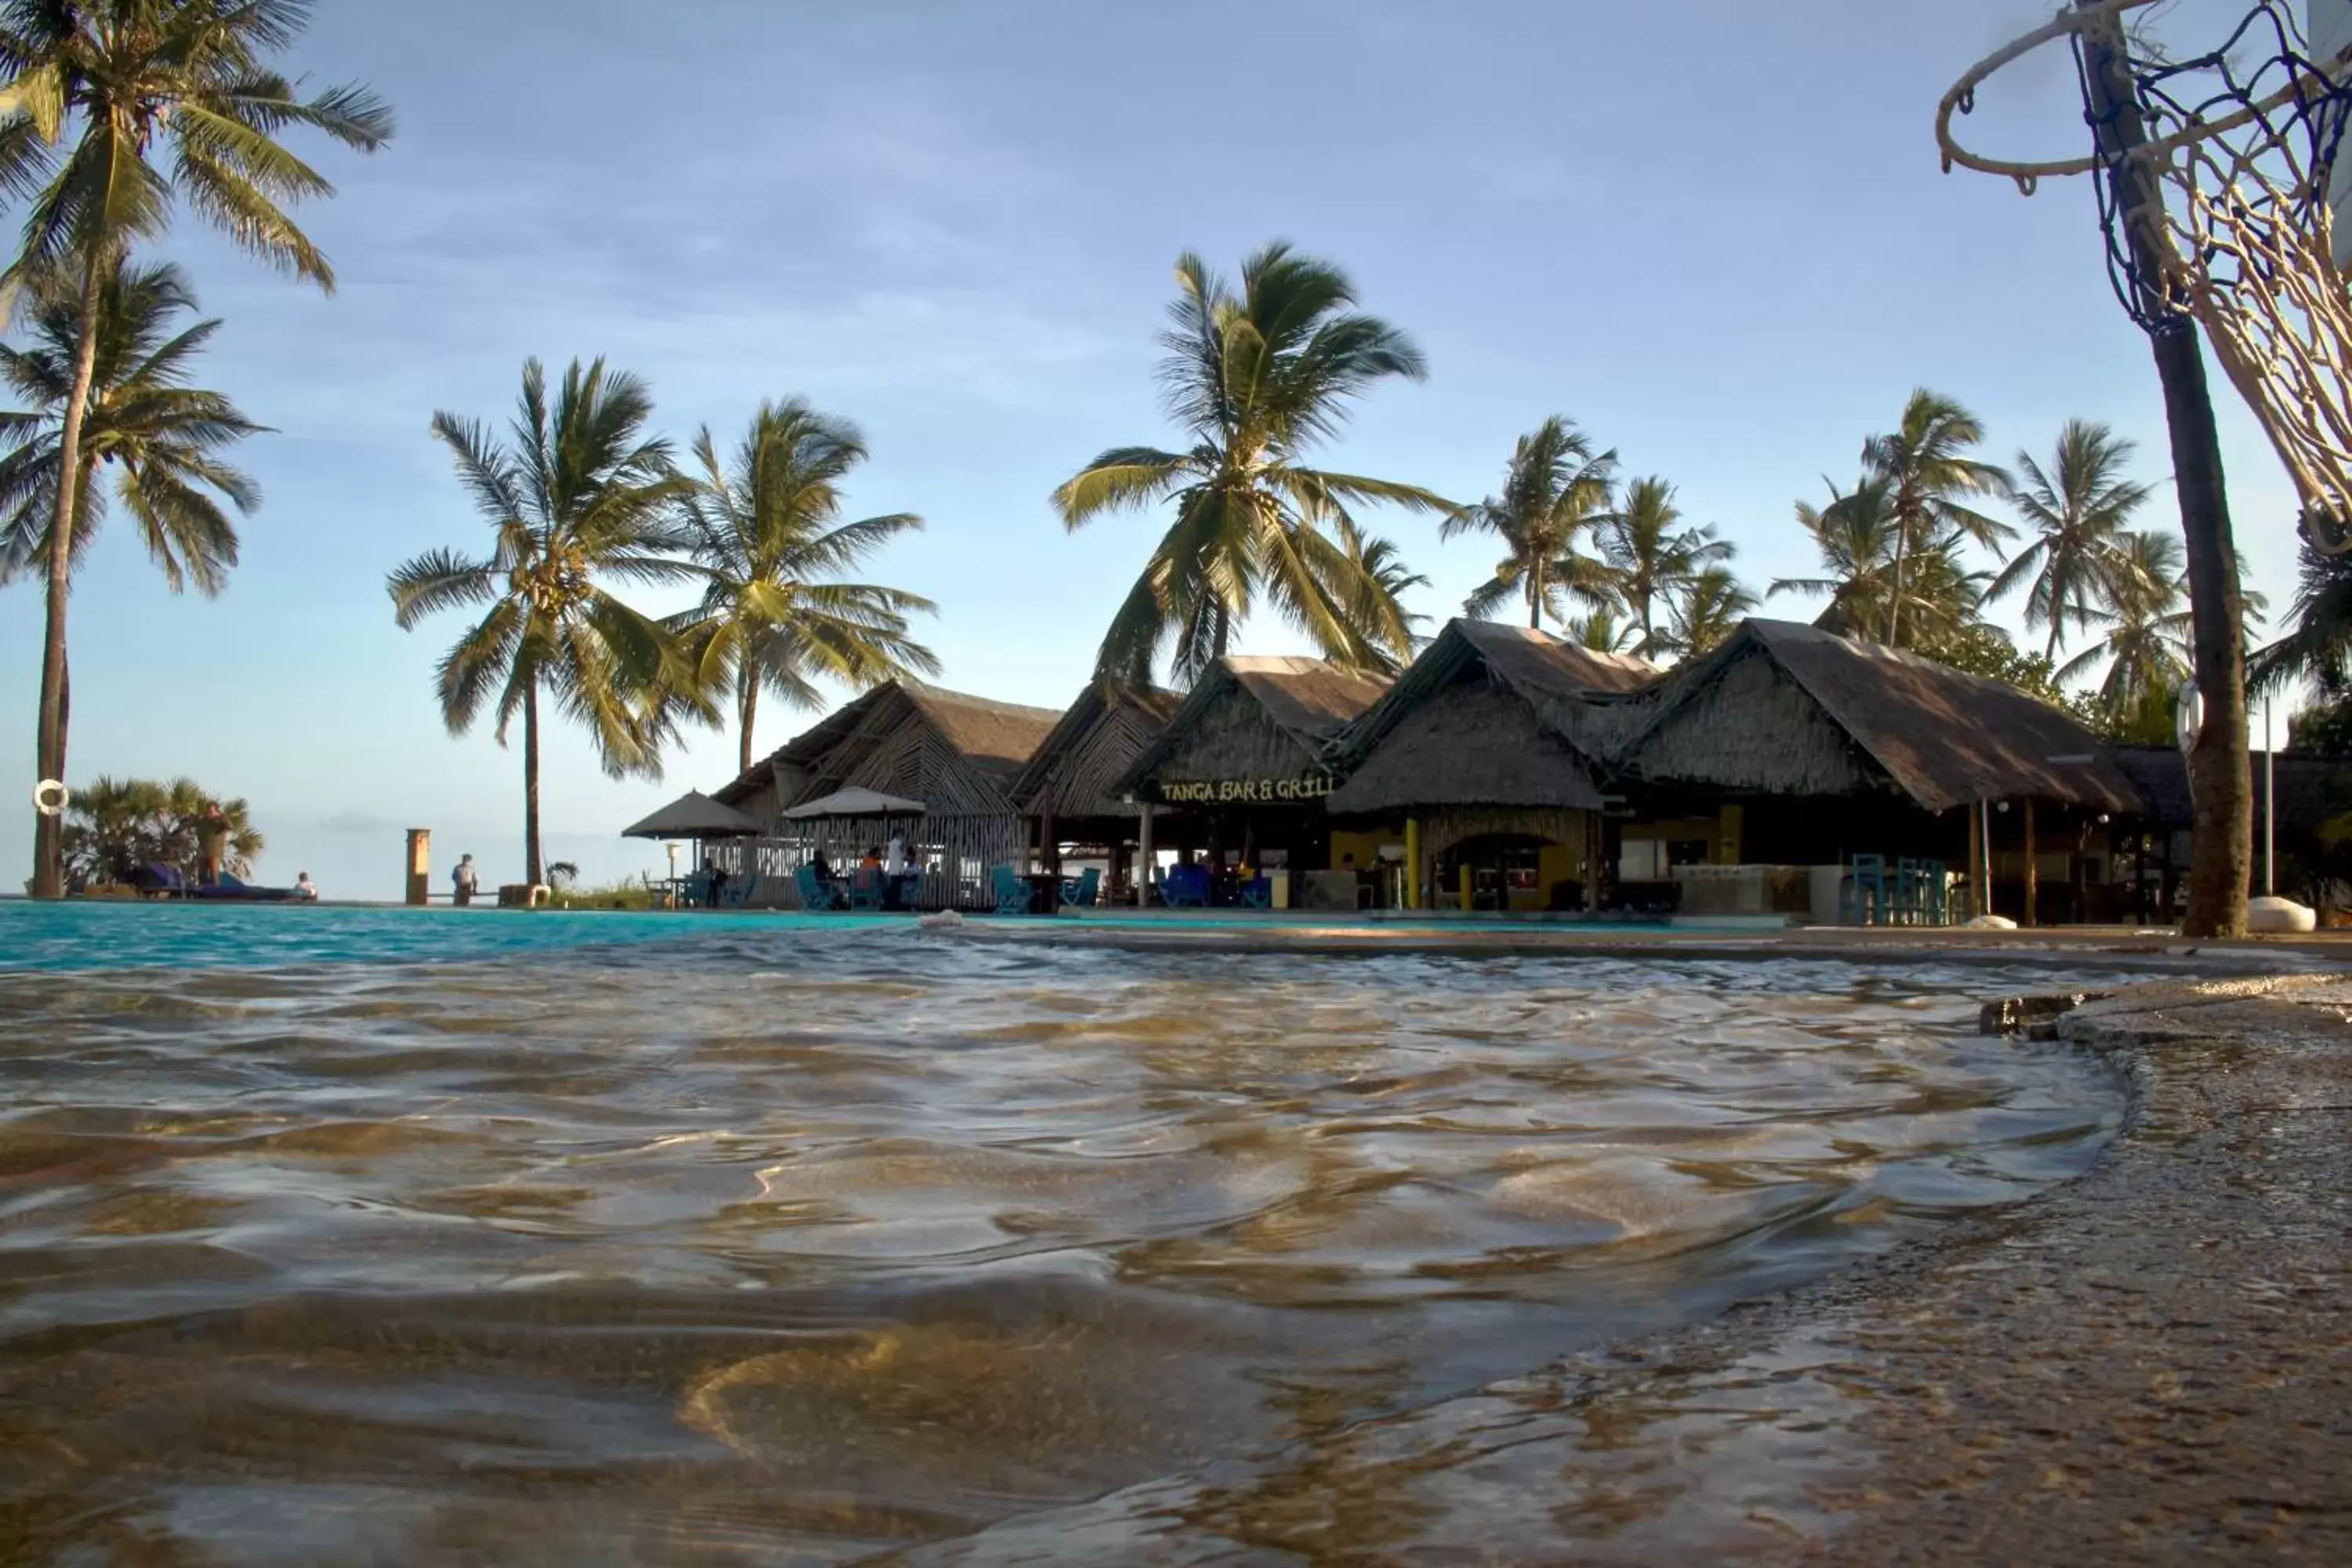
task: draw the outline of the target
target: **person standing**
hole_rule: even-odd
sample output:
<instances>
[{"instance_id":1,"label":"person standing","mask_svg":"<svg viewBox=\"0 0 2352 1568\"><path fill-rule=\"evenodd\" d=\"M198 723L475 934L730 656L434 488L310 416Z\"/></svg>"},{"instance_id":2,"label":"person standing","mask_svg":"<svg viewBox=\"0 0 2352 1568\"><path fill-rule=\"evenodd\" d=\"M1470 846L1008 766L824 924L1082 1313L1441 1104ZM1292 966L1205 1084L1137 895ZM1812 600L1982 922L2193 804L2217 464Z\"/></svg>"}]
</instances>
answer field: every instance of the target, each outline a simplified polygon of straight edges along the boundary
<instances>
[{"instance_id":1,"label":"person standing","mask_svg":"<svg viewBox=\"0 0 2352 1568\"><path fill-rule=\"evenodd\" d=\"M472 855L465 853L453 871L453 902L457 907L467 907L472 900L478 887L478 875Z\"/></svg>"}]
</instances>

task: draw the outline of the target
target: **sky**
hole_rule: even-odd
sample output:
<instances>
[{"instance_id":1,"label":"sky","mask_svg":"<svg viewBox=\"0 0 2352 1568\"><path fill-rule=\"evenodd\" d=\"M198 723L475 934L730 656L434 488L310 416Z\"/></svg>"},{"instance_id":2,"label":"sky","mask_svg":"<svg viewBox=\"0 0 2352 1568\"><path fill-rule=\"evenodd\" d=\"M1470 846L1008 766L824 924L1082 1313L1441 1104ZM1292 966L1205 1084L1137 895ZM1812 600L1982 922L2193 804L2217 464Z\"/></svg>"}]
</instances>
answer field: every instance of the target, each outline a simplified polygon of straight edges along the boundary
<instances>
[{"instance_id":1,"label":"sky","mask_svg":"<svg viewBox=\"0 0 2352 1568\"><path fill-rule=\"evenodd\" d=\"M1189 6L951 0L672 0L655 16L638 0L328 0L289 65L316 83L362 79L395 106L399 137L373 159L294 139L340 188L301 216L341 275L331 299L244 259L184 215L167 246L223 328L202 374L271 429L241 455L266 494L226 593L174 598L123 526L111 528L75 584L70 777L185 775L248 802L268 841L262 880L310 871L330 898L396 898L405 827L433 829L437 881L467 851L499 881L521 876L520 744L445 731L431 677L459 621L396 629L383 579L420 550L488 544L427 425L435 410L505 421L524 360L604 356L651 382L660 429L683 446L706 423L730 447L761 401L798 394L862 426L873 455L848 489L849 516L915 510L928 526L874 562L869 574L939 602L926 635L952 689L1058 709L1083 687L1102 630L1166 519L1120 516L1066 535L1048 492L1107 446L1172 443L1153 376L1176 257L1196 249L1224 271L1276 237L1342 265L1368 309L1419 342L1432 374L1374 390L1323 460L1472 501L1496 489L1515 437L1559 412L1618 451L1625 472L1669 478L1690 521L1718 523L1750 584L1815 572L1791 504L1853 479L1861 445L1925 384L1980 415L1992 459L2049 450L2068 417L2104 421L2139 443L2137 475L2168 479L2162 406L2147 345L2108 292L2089 186L2055 180L2029 200L2006 181L1938 169L1933 112L1959 71L2048 15L2047 0L1688 0L1672 6L1473 0L1440 7L1349 0L1197 0ZM664 864L617 830L688 787L714 790L735 773L735 735L698 731L656 780L608 781L579 732L552 726L543 743L547 851L601 880ZM2252 584L2283 606L2294 585L2294 496L2267 443L2215 374L2231 500ZM2084 135L2064 55L2045 53L1988 85L1966 130L1996 153L2069 155ZM30 794L42 615L37 584L0 588L0 778ZM1431 520L1374 519L1433 584L1408 603L1441 620L1494 565L1491 543L1440 542ZM31 813L0 808L0 871L30 870ZM815 719L769 702L756 737L762 754ZM1294 633L1261 622L1242 651L1302 652ZM2163 24L2195 38L2210 0L2175 0ZM2142 521L2178 528L2168 484ZM1809 619L1819 603L1780 596L1770 613Z\"/></svg>"}]
</instances>

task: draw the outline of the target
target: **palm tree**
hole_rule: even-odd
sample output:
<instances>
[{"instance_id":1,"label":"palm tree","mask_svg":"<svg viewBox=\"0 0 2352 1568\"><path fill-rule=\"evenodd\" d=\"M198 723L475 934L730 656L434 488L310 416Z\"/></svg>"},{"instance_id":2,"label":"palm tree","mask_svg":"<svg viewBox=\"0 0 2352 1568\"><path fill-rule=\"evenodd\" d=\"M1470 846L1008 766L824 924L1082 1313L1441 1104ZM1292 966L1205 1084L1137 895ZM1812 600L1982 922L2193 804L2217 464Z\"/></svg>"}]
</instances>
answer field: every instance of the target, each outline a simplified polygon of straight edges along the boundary
<instances>
[{"instance_id":1,"label":"palm tree","mask_svg":"<svg viewBox=\"0 0 2352 1568\"><path fill-rule=\"evenodd\" d=\"M1728 567L1717 564L1704 567L1679 585L1668 602L1669 627L1660 645L1676 657L1696 657L1710 651L1735 632L1743 618L1758 608L1757 595L1738 582Z\"/></svg>"},{"instance_id":2,"label":"palm tree","mask_svg":"<svg viewBox=\"0 0 2352 1568\"><path fill-rule=\"evenodd\" d=\"M1673 486L1659 477L1629 481L1618 509L1602 521L1601 539L1610 588L1642 633L1633 651L1645 659L1662 651L1655 613L1704 570L1731 559L1736 547L1717 538L1714 524L1683 528Z\"/></svg>"},{"instance_id":3,"label":"palm tree","mask_svg":"<svg viewBox=\"0 0 2352 1568\"><path fill-rule=\"evenodd\" d=\"M821 699L816 680L829 677L862 689L909 674L937 674L940 661L910 634L908 616L935 610L930 601L902 590L835 579L897 536L923 526L912 513L894 513L841 523L841 482L868 454L857 428L794 399L761 405L730 464L722 463L709 429L702 429L694 451L702 471L682 508L707 584L698 605L667 621L668 629L691 639L708 689L733 689L739 728L739 773L751 770L757 700L763 687L794 706L812 707Z\"/></svg>"},{"instance_id":4,"label":"palm tree","mask_svg":"<svg viewBox=\"0 0 2352 1568\"><path fill-rule=\"evenodd\" d=\"M1192 437L1186 451L1134 447L1108 449L1053 493L1053 504L1070 531L1108 512L1174 501L1175 517L1108 630L1097 658L1100 677L1148 683L1164 644L1173 641L1172 672L1188 683L1224 651L1262 594L1330 659L1358 668L1391 668L1412 650L1405 613L1364 574L1352 505L1381 501L1425 511L1452 511L1450 503L1419 487L1301 466L1306 452L1336 434L1354 400L1383 379L1423 379L1423 357L1404 334L1376 318L1351 310L1356 293L1344 272L1276 241L1246 259L1238 297L1193 254L1181 257L1161 374L1169 413Z\"/></svg>"},{"instance_id":5,"label":"palm tree","mask_svg":"<svg viewBox=\"0 0 2352 1568\"><path fill-rule=\"evenodd\" d=\"M652 409L648 389L635 376L573 361L550 405L542 364L527 361L510 445L500 446L482 423L436 412L432 426L479 512L496 531L493 550L481 558L437 549L402 564L386 582L402 630L444 609L486 605L491 608L446 655L437 668L437 692L446 728L459 735L492 703L501 746L518 712L523 722L527 879L544 881L540 822L540 700L542 691L588 729L609 776L660 776L659 752L681 711L717 721L690 658L662 624L634 610L597 584L599 575L646 584L694 581L696 569L677 559L696 542L675 512L691 483L672 472L667 443L642 436Z\"/></svg>"},{"instance_id":6,"label":"palm tree","mask_svg":"<svg viewBox=\"0 0 2352 1568\"><path fill-rule=\"evenodd\" d=\"M1405 593L1432 585L1427 575L1410 571L1394 543L1383 537L1356 534L1350 553L1367 582L1378 590L1367 615L1380 613L1386 605L1402 605ZM1402 617L1409 641L1408 651L1417 648L1428 640L1417 630L1429 619L1425 615L1407 611Z\"/></svg>"},{"instance_id":7,"label":"palm tree","mask_svg":"<svg viewBox=\"0 0 2352 1568\"><path fill-rule=\"evenodd\" d=\"M1961 537L1995 550L2014 530L1962 504L1966 497L2009 492L2009 477L1999 468L1967 456L1984 438L1980 422L1957 402L1922 387L1910 395L1896 430L1866 439L1862 461L1872 476L1887 481L1895 528L1884 642L1900 647L1912 557L1953 547Z\"/></svg>"},{"instance_id":8,"label":"palm tree","mask_svg":"<svg viewBox=\"0 0 2352 1568\"><path fill-rule=\"evenodd\" d=\"M2010 498L2035 534L1992 583L1987 597L1997 599L2032 580L2024 614L2028 627L2048 627L2044 658L2054 666L2069 622L2086 628L2117 595L2118 553L2133 514L2149 499L2150 488L2122 477L2137 446L2103 425L2072 419L2063 426L2048 469L2021 449L2016 461L2025 483L2011 488Z\"/></svg>"},{"instance_id":9,"label":"palm tree","mask_svg":"<svg viewBox=\"0 0 2352 1568\"><path fill-rule=\"evenodd\" d=\"M37 752L42 776L61 777L65 763L66 619L83 438L104 285L132 245L162 236L177 199L257 258L331 289L333 270L285 210L293 202L331 195L331 184L275 139L288 126L308 126L363 153L382 148L394 132L390 110L366 89L341 85L305 100L265 61L294 42L309 22L314 0L11 0L0 9L0 187L27 197L21 251L0 278L0 303L24 286L64 282L79 298L75 359L61 412ZM32 891L41 898L62 892L60 822L37 816ZM149 162L160 140L175 154L168 166Z\"/></svg>"},{"instance_id":10,"label":"palm tree","mask_svg":"<svg viewBox=\"0 0 2352 1568\"><path fill-rule=\"evenodd\" d=\"M1898 600L1893 569L1900 532L1893 505L1895 486L1883 478L1864 478L1849 492L1831 484L1831 502L1821 509L1801 501L1795 507L1796 521L1811 535L1828 576L1776 580L1768 587L1767 597L1785 593L1829 595L1830 603L1813 623L1822 629L1860 640L1879 641ZM1961 535L1948 531L1930 538L1911 558L1899 602L1903 611L1903 647L1916 647L1949 638L1974 622L1990 573L1970 570L1960 558Z\"/></svg>"},{"instance_id":11,"label":"palm tree","mask_svg":"<svg viewBox=\"0 0 2352 1568\"><path fill-rule=\"evenodd\" d=\"M1798 523L1811 538L1827 576L1776 579L1768 586L1767 599L1786 593L1828 596L1831 601L1815 623L1823 628L1848 637L1868 637L1885 623L1886 606L1892 595L1895 527L1892 506L1892 487L1885 480L1865 477L1849 492L1825 479L1832 500L1822 508L1800 500L1793 508Z\"/></svg>"},{"instance_id":12,"label":"palm tree","mask_svg":"<svg viewBox=\"0 0 2352 1568\"><path fill-rule=\"evenodd\" d=\"M130 882L138 868L157 861L193 876L201 863L210 832L223 837L221 868L239 878L251 875L253 859L264 852L266 838L252 824L248 803L242 798L218 798L185 776L165 783L101 776L75 793L63 829L68 865L78 883Z\"/></svg>"},{"instance_id":13,"label":"palm tree","mask_svg":"<svg viewBox=\"0 0 2352 1568\"><path fill-rule=\"evenodd\" d=\"M114 493L174 594L192 584L207 596L219 594L238 557L237 530L222 503L247 514L258 505L258 489L246 475L220 459L222 451L261 429L223 395L186 385L195 359L221 324L209 319L175 331L179 317L197 305L176 267L121 265L102 284L92 376L83 425L70 561L79 563L108 515L108 494L87 480L101 464L116 470ZM69 293L53 289L38 300L26 347L0 346L0 377L29 406L0 415L0 440L13 444L0 461L0 584L42 572L49 557L65 405L78 356L79 303Z\"/></svg>"},{"instance_id":14,"label":"palm tree","mask_svg":"<svg viewBox=\"0 0 2352 1568\"><path fill-rule=\"evenodd\" d=\"M2291 607L2293 622L2285 635L2258 651L2249 662L2248 686L2252 692L2275 692L2298 679L2308 679L2330 700L2352 692L2352 556L2318 551L2305 542L2300 554L2298 588Z\"/></svg>"},{"instance_id":15,"label":"palm tree","mask_svg":"<svg viewBox=\"0 0 2352 1568\"><path fill-rule=\"evenodd\" d=\"M1592 607L1608 598L1606 573L1600 560L1577 553L1577 538L1593 529L1612 501L1616 452L1595 453L1591 441L1569 418L1556 415L1517 441L1500 495L1447 517L1441 525L1442 541L1475 531L1491 533L1504 542L1507 552L1492 577L1471 595L1464 606L1466 615L1487 619L1511 600L1526 604L1530 629L1539 629L1546 616L1564 622L1571 597Z\"/></svg>"},{"instance_id":16,"label":"palm tree","mask_svg":"<svg viewBox=\"0 0 2352 1568\"><path fill-rule=\"evenodd\" d=\"M1634 629L1619 619L1617 610L1602 604L1583 616L1569 618L1564 625L1568 638L1576 645L1595 652L1619 654L1626 652L1633 639Z\"/></svg>"},{"instance_id":17,"label":"palm tree","mask_svg":"<svg viewBox=\"0 0 2352 1568\"><path fill-rule=\"evenodd\" d=\"M2153 531L2126 531L2112 542L2115 557L2106 574L2106 604L2090 613L2090 620L2106 628L2100 639L2056 672L2060 682L2083 678L2105 659L2109 665L2096 696L2111 719L2118 718L2153 695L2177 689L2189 676L2186 659L2189 623L2183 585L2184 560L2180 541L2173 533Z\"/></svg>"}]
</instances>

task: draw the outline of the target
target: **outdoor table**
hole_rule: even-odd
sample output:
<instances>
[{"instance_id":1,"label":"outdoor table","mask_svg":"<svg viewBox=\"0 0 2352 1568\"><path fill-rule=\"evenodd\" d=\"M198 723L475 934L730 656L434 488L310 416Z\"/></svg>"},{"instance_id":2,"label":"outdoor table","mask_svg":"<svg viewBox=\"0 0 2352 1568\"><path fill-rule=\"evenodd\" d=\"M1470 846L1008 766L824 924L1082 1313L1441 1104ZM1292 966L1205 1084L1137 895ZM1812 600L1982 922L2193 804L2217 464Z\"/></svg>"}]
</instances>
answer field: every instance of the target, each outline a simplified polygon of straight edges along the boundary
<instances>
[{"instance_id":1,"label":"outdoor table","mask_svg":"<svg viewBox=\"0 0 2352 1568\"><path fill-rule=\"evenodd\" d=\"M1022 878L1030 889L1029 914L1049 916L1056 914L1060 906L1060 878L1044 874L1029 874Z\"/></svg>"}]
</instances>

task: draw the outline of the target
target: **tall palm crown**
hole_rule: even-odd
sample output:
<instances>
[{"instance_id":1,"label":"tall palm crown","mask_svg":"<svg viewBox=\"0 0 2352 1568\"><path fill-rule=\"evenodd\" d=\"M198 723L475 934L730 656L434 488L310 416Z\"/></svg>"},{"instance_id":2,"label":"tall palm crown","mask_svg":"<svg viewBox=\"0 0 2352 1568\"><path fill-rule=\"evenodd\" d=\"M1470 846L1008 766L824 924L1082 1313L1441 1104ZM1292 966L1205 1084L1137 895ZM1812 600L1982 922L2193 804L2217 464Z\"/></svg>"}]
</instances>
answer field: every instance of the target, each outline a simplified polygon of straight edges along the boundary
<instances>
[{"instance_id":1,"label":"tall palm crown","mask_svg":"<svg viewBox=\"0 0 2352 1568\"><path fill-rule=\"evenodd\" d=\"M445 721L453 734L465 732L488 706L495 711L499 743L519 713L523 722L528 877L543 881L538 801L540 696L549 694L563 713L586 726L608 775L660 775L660 745L672 736L679 710L714 718L689 661L667 630L605 591L598 577L656 584L692 580L692 568L677 559L695 542L676 513L688 483L671 470L667 443L642 435L652 411L649 392L636 377L573 361L551 403L543 368L536 359L527 362L509 445L499 445L481 423L437 412L432 426L496 542L484 557L439 549L418 556L392 572L386 584L403 630L443 610L488 605L489 610L440 660L436 682Z\"/></svg>"},{"instance_id":2,"label":"tall palm crown","mask_svg":"<svg viewBox=\"0 0 2352 1568\"><path fill-rule=\"evenodd\" d=\"M891 587L836 580L895 537L923 526L913 513L894 513L842 523L841 483L868 454L857 429L796 399L761 405L731 460L723 463L709 429L704 427L693 451L701 471L682 506L695 559L708 579L699 603L668 621L669 629L690 638L709 688L733 688L739 721L740 773L751 768L757 702L763 687L794 706L814 706L822 697L815 681L828 677L862 689L904 675L938 673L936 656L912 637L908 616L936 608L928 599Z\"/></svg>"},{"instance_id":3,"label":"tall palm crown","mask_svg":"<svg viewBox=\"0 0 2352 1568\"><path fill-rule=\"evenodd\" d=\"M2179 536L2158 531L2125 531L2112 539L2104 584L2105 603L2091 611L2089 620L2106 628L2101 637L2056 672L2059 680L2084 677L2104 659L2109 662L2097 695L2111 717L2121 715L2150 695L2175 687L2187 679L2189 619L2183 585L2184 552Z\"/></svg>"},{"instance_id":4,"label":"tall palm crown","mask_svg":"<svg viewBox=\"0 0 2352 1568\"><path fill-rule=\"evenodd\" d=\"M1898 601L1903 608L1903 646L1915 647L1955 634L1973 619L1982 596L1985 574L1969 572L1958 554L1958 536L1948 532L1909 561L1901 594L1896 592L1895 563L1900 530L1894 508L1895 485L1885 478L1865 476L1849 491L1830 483L1831 500L1824 508L1797 502L1795 518L1813 542L1827 576L1774 580L1766 594L1828 595L1830 602L1813 624L1842 636L1880 641Z\"/></svg>"},{"instance_id":5,"label":"tall palm crown","mask_svg":"<svg viewBox=\"0 0 2352 1568\"><path fill-rule=\"evenodd\" d=\"M1568 418L1555 415L1516 443L1500 495L1447 517L1440 527L1442 540L1474 531L1490 532L1504 542L1507 552L1494 573L1465 603L1465 614L1487 618L1513 601L1525 603L1530 628L1539 629L1546 616L1565 623L1572 598L1591 607L1607 599L1606 573L1598 559L1577 553L1577 541L1595 527L1613 499L1614 450L1597 454L1589 437Z\"/></svg>"},{"instance_id":6,"label":"tall palm crown","mask_svg":"<svg viewBox=\"0 0 2352 1568\"><path fill-rule=\"evenodd\" d=\"M1564 627L1568 640L1591 651L1613 654L1627 652L1636 630L1624 623L1612 605L1602 604L1582 616L1569 617Z\"/></svg>"},{"instance_id":7,"label":"tall palm crown","mask_svg":"<svg viewBox=\"0 0 2352 1568\"><path fill-rule=\"evenodd\" d=\"M1668 626L1660 640L1662 649L1682 658L1707 653L1730 637L1744 618L1758 607L1758 597L1738 580L1727 565L1706 565L1678 586L1669 604Z\"/></svg>"},{"instance_id":8,"label":"tall palm crown","mask_svg":"<svg viewBox=\"0 0 2352 1568\"><path fill-rule=\"evenodd\" d=\"M1988 596L1996 599L2030 582L2025 615L2027 626L2048 628L2044 658L2054 664L2069 624L2087 628L2118 595L2117 574L2131 568L2119 555L2132 516L2147 500L2150 488L2122 477L2136 447L2104 425L2070 419L2062 429L2048 469L2024 450L2016 457L2022 481L2011 489L2011 501L2034 535L1994 580Z\"/></svg>"},{"instance_id":9,"label":"tall palm crown","mask_svg":"<svg viewBox=\"0 0 2352 1568\"><path fill-rule=\"evenodd\" d=\"M289 127L308 126L361 152L377 151L393 134L390 110L365 89L343 85L304 99L267 61L300 37L315 0L0 0L0 186L26 201L21 249L0 274L0 315L21 288L62 279L79 290L79 352L63 404L48 567L49 584L36 763L44 776L61 777L66 764L66 625L86 406L92 380L101 285L133 244L163 235L176 199L254 256L331 289L332 268L286 211L298 201L331 195L330 182L276 140ZM62 893L61 824L45 816L36 819L33 893L45 898ZM173 155L167 167L149 160L166 145Z\"/></svg>"},{"instance_id":10,"label":"tall palm crown","mask_svg":"<svg viewBox=\"0 0 2352 1568\"><path fill-rule=\"evenodd\" d=\"M1422 510L1452 510L1444 500L1418 487L1303 466L1305 453L1338 434L1352 402L1381 380L1425 376L1423 355L1400 331L1354 310L1355 290L1340 269L1276 242L1245 260L1238 296L1194 254L1181 258L1160 374L1169 413L1192 438L1183 452L1133 446L1106 450L1053 493L1053 504L1072 531L1108 512L1174 501L1175 517L1108 629L1097 657L1099 676L1149 682L1163 647L1171 644L1174 678L1187 683L1228 649L1234 632L1263 596L1331 659L1354 668L1391 670L1412 651L1405 611L1360 565L1361 540L1350 506L1383 501Z\"/></svg>"},{"instance_id":11,"label":"tall palm crown","mask_svg":"<svg viewBox=\"0 0 2352 1568\"><path fill-rule=\"evenodd\" d=\"M1684 527L1674 487L1663 479L1653 477L1629 481L1619 507L1601 524L1601 538L1610 586L1641 632L1633 652L1646 658L1662 651L1658 610L1699 574L1731 558L1736 547L1716 536L1715 525Z\"/></svg>"},{"instance_id":12,"label":"tall palm crown","mask_svg":"<svg viewBox=\"0 0 2352 1568\"><path fill-rule=\"evenodd\" d=\"M222 459L226 448L261 430L222 395L187 385L195 360L221 324L207 319L174 331L197 303L176 267L117 265L102 283L92 378L79 456L85 478L103 465L115 470L114 493L173 593L192 584L206 595L218 594L237 560L239 538L226 507L249 514L260 499L253 480ZM0 583L45 570L54 517L63 408L71 387L80 315L78 297L68 289L50 289L37 302L26 346L0 346L0 377L27 407L0 414L0 440L10 444L0 462ZM104 489L78 484L71 557L78 563L98 533L110 508Z\"/></svg>"},{"instance_id":13,"label":"tall palm crown","mask_svg":"<svg viewBox=\"0 0 2352 1568\"><path fill-rule=\"evenodd\" d=\"M1849 492L1826 479L1831 499L1825 507L1801 500L1794 504L1795 521L1811 540L1826 576L1777 579L1767 587L1768 599L1786 593L1810 596L1826 595L1830 601L1815 624L1844 636L1867 636L1885 624L1886 606L1892 596L1895 524L1892 506L1892 488L1885 480L1865 477Z\"/></svg>"},{"instance_id":14,"label":"tall palm crown","mask_svg":"<svg viewBox=\"0 0 2352 1568\"><path fill-rule=\"evenodd\" d=\"M2320 552L2305 543L2300 555L2297 591L2291 606L2292 624L2284 636L2263 648L2249 661L2249 689L2274 692L2298 679L2311 679L2330 699L2352 692L2352 556Z\"/></svg>"},{"instance_id":15,"label":"tall palm crown","mask_svg":"<svg viewBox=\"0 0 2352 1568\"><path fill-rule=\"evenodd\" d=\"M1916 558L1955 551L1962 539L1993 549L2014 532L2009 526L1964 504L1969 497L2009 493L2009 477L1997 466L1979 461L1968 454L1983 441L1982 423L1957 402L1922 387L1910 395L1896 430L1867 438L1861 458L1867 471L1888 483L1895 531L1891 567L1892 587L1880 639L1892 646L1904 646L1904 622L1909 607L1912 563Z\"/></svg>"}]
</instances>

